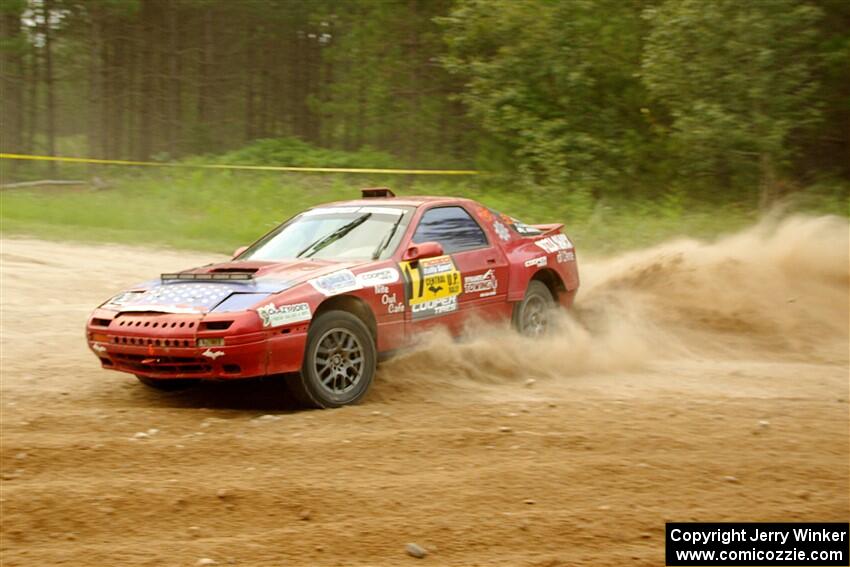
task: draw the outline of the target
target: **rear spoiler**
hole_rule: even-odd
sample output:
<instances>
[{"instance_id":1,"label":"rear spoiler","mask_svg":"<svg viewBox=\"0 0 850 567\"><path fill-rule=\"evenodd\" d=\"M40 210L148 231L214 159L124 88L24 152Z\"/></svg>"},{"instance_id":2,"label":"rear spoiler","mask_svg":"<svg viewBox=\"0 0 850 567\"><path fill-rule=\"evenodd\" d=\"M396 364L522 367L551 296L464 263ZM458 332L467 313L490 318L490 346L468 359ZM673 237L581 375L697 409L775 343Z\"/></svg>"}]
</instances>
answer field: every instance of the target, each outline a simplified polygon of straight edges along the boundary
<instances>
[{"instance_id":1,"label":"rear spoiler","mask_svg":"<svg viewBox=\"0 0 850 567\"><path fill-rule=\"evenodd\" d=\"M564 223L553 223L549 224L535 224L530 226L539 230L542 232L542 235L546 235L558 232L564 227Z\"/></svg>"}]
</instances>

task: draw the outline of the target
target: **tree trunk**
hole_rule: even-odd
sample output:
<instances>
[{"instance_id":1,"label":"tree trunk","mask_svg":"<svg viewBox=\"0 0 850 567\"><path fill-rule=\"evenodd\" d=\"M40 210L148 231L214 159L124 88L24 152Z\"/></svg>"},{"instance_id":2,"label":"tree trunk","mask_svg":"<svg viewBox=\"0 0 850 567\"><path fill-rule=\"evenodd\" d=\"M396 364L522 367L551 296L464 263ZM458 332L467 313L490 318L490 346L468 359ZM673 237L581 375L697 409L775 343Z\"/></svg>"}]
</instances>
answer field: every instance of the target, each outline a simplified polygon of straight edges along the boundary
<instances>
[{"instance_id":1,"label":"tree trunk","mask_svg":"<svg viewBox=\"0 0 850 567\"><path fill-rule=\"evenodd\" d=\"M42 7L44 47L44 78L46 94L47 146L47 155L56 156L56 112L53 65L53 36L50 24L50 17L53 6L53 0L43 0ZM56 163L51 161L48 167L51 174L56 174Z\"/></svg>"},{"instance_id":2,"label":"tree trunk","mask_svg":"<svg viewBox=\"0 0 850 567\"><path fill-rule=\"evenodd\" d=\"M0 151L12 153L18 153L23 151L23 89L24 71L22 51L26 44L22 41L21 28L21 14L19 10L14 10L10 8L5 9L0 17L0 36L7 42L8 47L0 52L0 67L2 71L0 75L0 100L5 101L0 107L0 130L3 134L0 138Z\"/></svg>"}]
</instances>

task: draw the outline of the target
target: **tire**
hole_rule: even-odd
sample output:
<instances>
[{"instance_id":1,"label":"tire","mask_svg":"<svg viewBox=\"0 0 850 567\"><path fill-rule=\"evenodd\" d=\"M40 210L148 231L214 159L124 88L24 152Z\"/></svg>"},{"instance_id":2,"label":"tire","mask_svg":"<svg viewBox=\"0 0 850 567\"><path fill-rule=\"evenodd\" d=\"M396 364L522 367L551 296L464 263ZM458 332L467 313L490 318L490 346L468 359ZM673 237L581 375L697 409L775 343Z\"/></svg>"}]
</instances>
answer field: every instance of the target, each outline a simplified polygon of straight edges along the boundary
<instances>
[{"instance_id":1,"label":"tire","mask_svg":"<svg viewBox=\"0 0 850 567\"><path fill-rule=\"evenodd\" d=\"M376 368L376 345L371 333L361 319L346 311L333 310L324 313L315 318L309 330L301 372L287 380L290 390L301 404L308 407L333 408L356 403L366 394L373 380Z\"/></svg>"},{"instance_id":2,"label":"tire","mask_svg":"<svg viewBox=\"0 0 850 567\"><path fill-rule=\"evenodd\" d=\"M553 324L555 301L548 287L540 281L533 280L529 282L524 299L515 305L513 315L513 325L520 334L530 337L540 337L548 333Z\"/></svg>"},{"instance_id":3,"label":"tire","mask_svg":"<svg viewBox=\"0 0 850 567\"><path fill-rule=\"evenodd\" d=\"M143 384L148 387L162 391L177 391L193 387L199 383L199 380L195 379L159 379L136 375L137 379Z\"/></svg>"}]
</instances>

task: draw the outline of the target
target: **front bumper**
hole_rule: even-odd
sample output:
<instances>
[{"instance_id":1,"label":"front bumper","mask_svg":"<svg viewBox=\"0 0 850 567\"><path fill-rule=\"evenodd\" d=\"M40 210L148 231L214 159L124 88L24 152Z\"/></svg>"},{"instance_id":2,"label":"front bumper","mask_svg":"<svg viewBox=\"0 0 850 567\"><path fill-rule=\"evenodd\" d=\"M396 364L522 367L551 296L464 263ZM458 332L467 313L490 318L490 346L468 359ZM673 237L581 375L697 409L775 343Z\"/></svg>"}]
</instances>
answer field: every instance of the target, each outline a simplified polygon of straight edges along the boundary
<instances>
[{"instance_id":1,"label":"front bumper","mask_svg":"<svg viewBox=\"0 0 850 567\"><path fill-rule=\"evenodd\" d=\"M254 377L296 371L301 368L306 341L307 326L258 330L252 321L241 321L232 314L226 318L231 324L222 330L224 319L207 318L199 314L134 313L126 315L98 309L90 319L86 328L89 347L99 359L103 368L159 379L197 378L219 380ZM223 344L214 346L198 346L198 339L220 339Z\"/></svg>"}]
</instances>

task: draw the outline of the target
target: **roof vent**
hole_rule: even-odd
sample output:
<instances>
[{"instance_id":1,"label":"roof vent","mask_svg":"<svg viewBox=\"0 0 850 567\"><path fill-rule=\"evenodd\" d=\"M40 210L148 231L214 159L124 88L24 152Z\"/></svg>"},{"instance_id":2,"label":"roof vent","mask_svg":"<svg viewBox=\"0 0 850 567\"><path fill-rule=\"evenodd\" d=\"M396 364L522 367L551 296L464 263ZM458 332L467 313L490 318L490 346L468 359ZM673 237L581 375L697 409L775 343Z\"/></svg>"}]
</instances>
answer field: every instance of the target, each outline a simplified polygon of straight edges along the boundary
<instances>
[{"instance_id":1,"label":"roof vent","mask_svg":"<svg viewBox=\"0 0 850 567\"><path fill-rule=\"evenodd\" d=\"M384 187L380 187L376 188L365 188L361 190L362 196L364 198L382 198L395 197L393 191L388 188Z\"/></svg>"}]
</instances>

